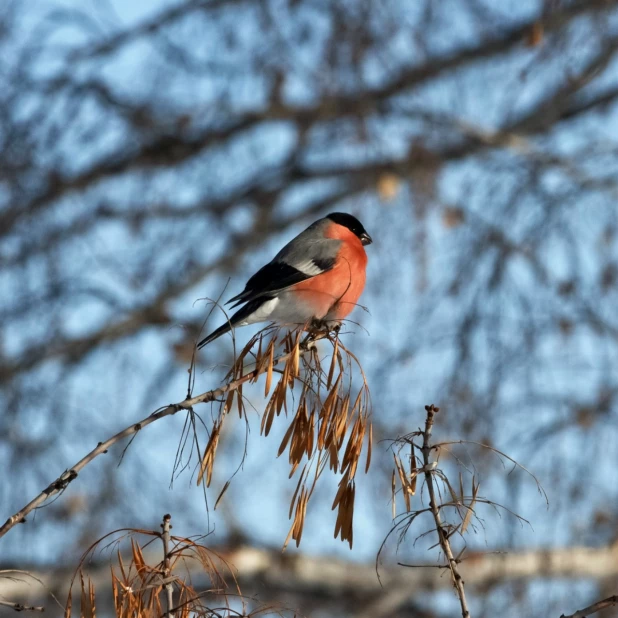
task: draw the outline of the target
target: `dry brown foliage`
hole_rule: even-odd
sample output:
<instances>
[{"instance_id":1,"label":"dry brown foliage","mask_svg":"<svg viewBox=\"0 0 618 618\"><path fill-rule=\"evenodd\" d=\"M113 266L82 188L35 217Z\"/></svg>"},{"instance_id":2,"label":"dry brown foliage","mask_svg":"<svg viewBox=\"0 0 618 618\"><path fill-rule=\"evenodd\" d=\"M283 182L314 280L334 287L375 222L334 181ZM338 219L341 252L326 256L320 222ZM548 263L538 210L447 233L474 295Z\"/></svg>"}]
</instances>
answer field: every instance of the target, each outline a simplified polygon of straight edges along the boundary
<instances>
[{"instance_id":1,"label":"dry brown foliage","mask_svg":"<svg viewBox=\"0 0 618 618\"><path fill-rule=\"evenodd\" d=\"M392 444L394 463L391 483L392 497L392 514L397 523L391 531L400 530L407 532L407 524L420 515L431 511L429 506L425 507L422 496L426 481L422 481L421 497L417 497L419 508L413 508L413 501L417 493L417 482L419 477L423 480L428 473L438 488L440 499L439 510L444 513L448 513L452 521L448 524L449 534L463 536L473 522L483 525L477 517L476 508L478 504L484 504L507 511L523 522L528 523L525 519L512 512L506 507L479 495L480 484L473 467L463 461L461 455L453 449L458 445L476 447L492 451L503 462L507 462L531 476L543 498L547 501L547 496L539 481L529 470L501 451L489 445L471 441L460 440L432 443L428 445L431 460L425 465L423 454L423 441L425 437L425 431L420 429L395 439ZM455 480L437 465L444 454L458 466L458 475ZM397 509L397 497L400 493L405 510L401 511Z\"/></svg>"},{"instance_id":2,"label":"dry brown foliage","mask_svg":"<svg viewBox=\"0 0 618 618\"><path fill-rule=\"evenodd\" d=\"M290 421L287 430L278 448L277 457L287 452L291 477L300 470L298 481L290 503L289 516L293 521L283 548L293 539L298 547L301 540L309 500L313 494L318 480L326 467L341 477L332 507L337 510L334 535L352 546L355 480L366 437L367 441L366 456L363 467L367 472L371 459L371 399L365 375L357 358L342 342L337 331L318 331L305 334L301 330L285 332L276 327L267 327L255 335L239 353L225 379L226 385L242 382L223 399L201 456L197 482L210 486L222 426L233 409L248 423L242 381L247 375L249 365L254 373L248 383L254 383L265 373L264 394L266 402L261 421L261 435L268 436L276 419L283 415ZM331 349L330 354L318 351L318 340ZM229 481L224 486L217 503L229 485Z\"/></svg>"},{"instance_id":3,"label":"dry brown foliage","mask_svg":"<svg viewBox=\"0 0 618 618\"><path fill-rule=\"evenodd\" d=\"M140 529L121 529L102 537L85 552L73 577L65 608L65 618L71 618L74 612L74 596L78 598L80 618L97 618L97 607L95 586L88 576L88 563L98 553L110 551L110 580L115 616L119 618L160 618L164 616L178 618L200 617L217 618L251 618L259 616L297 616L297 614L272 606L260 606L251 599L243 596L234 575L232 566L220 555L199 542L184 537L170 536L168 551L160 551L161 560L153 559L157 548L152 546L154 540L161 539L165 548L165 533ZM206 586L197 588L193 580L197 572L205 577ZM162 527L165 531L165 521L169 522L170 516L166 515ZM168 606L167 599L172 599L173 603Z\"/></svg>"},{"instance_id":4,"label":"dry brown foliage","mask_svg":"<svg viewBox=\"0 0 618 618\"><path fill-rule=\"evenodd\" d=\"M476 529L475 524L484 525L477 513L477 505L484 504L508 512L522 522L529 522L503 505L479 495L480 484L472 466L466 465L452 447L458 445L467 445L488 449L497 455L502 462L507 461L515 468L523 470L533 478L540 494L547 500L547 495L535 476L506 454L488 445L463 440L432 443L432 431L435 418L440 409L432 405L425 406L426 416L424 428L405 435L393 441L394 468L391 481L393 518L394 524L378 553L378 560L388 538L395 532L399 533L398 546L402 543L415 520L426 513L433 519L430 527L417 535L417 540L435 532L437 536L436 546L440 548L442 556L437 567L449 570L454 589L459 599L463 618L470 617L463 582L458 566L465 558L466 545L464 536L469 528ZM455 483L439 465L442 454L455 462L458 469L458 477ZM417 483L420 476L422 481L418 508L413 508L413 500L417 493ZM402 493L405 510L398 514L396 499L398 493ZM414 567L422 566L399 563L403 566ZM422 496L425 490L427 495L426 504ZM459 541L456 554L455 540ZM399 478L399 490L396 484Z\"/></svg>"}]
</instances>

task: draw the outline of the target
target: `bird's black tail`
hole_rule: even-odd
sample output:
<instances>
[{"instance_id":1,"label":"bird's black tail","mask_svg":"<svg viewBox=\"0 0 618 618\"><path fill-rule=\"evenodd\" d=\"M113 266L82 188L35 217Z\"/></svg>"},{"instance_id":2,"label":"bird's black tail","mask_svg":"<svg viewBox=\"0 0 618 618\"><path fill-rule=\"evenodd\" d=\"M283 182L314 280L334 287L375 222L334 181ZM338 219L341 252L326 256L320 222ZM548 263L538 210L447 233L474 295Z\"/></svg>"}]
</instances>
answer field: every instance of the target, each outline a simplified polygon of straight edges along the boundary
<instances>
[{"instance_id":1,"label":"bird's black tail","mask_svg":"<svg viewBox=\"0 0 618 618\"><path fill-rule=\"evenodd\" d=\"M222 335L228 332L233 328L230 322L226 322L211 333L197 344L197 348L200 349L216 339Z\"/></svg>"},{"instance_id":2,"label":"bird's black tail","mask_svg":"<svg viewBox=\"0 0 618 618\"><path fill-rule=\"evenodd\" d=\"M219 327L197 344L197 348L200 349L224 334L228 332L238 324L247 318L258 309L265 302L272 299L272 297L262 297L248 302L245 306L241 308L230 317L228 321Z\"/></svg>"}]
</instances>

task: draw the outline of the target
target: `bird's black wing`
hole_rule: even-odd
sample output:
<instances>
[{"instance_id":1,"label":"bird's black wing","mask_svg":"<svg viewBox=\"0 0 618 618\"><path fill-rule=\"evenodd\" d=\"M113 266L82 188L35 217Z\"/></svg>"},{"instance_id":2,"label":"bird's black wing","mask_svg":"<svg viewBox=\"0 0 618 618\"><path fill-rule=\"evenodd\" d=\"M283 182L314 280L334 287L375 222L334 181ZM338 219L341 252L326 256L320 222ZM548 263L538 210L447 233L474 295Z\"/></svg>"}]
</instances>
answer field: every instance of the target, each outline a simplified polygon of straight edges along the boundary
<instances>
[{"instance_id":1,"label":"bird's black wing","mask_svg":"<svg viewBox=\"0 0 618 618\"><path fill-rule=\"evenodd\" d=\"M248 281L243 291L225 303L234 303L233 307L291 286L323 273L333 268L336 260L332 258L314 259L303 271L283 261L273 261L258 270Z\"/></svg>"}]
</instances>

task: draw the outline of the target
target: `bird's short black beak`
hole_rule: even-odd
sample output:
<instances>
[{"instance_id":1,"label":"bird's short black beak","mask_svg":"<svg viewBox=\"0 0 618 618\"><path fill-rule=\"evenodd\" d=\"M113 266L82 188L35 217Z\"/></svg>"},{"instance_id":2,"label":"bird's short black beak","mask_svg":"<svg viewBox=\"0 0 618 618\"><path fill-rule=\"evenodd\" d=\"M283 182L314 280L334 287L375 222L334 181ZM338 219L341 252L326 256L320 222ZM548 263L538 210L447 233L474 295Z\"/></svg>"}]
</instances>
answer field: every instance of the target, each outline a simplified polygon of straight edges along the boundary
<instances>
[{"instance_id":1,"label":"bird's short black beak","mask_svg":"<svg viewBox=\"0 0 618 618\"><path fill-rule=\"evenodd\" d=\"M370 235L365 232L363 232L360 236L360 238L362 245L366 246L367 245L372 244L373 241Z\"/></svg>"}]
</instances>

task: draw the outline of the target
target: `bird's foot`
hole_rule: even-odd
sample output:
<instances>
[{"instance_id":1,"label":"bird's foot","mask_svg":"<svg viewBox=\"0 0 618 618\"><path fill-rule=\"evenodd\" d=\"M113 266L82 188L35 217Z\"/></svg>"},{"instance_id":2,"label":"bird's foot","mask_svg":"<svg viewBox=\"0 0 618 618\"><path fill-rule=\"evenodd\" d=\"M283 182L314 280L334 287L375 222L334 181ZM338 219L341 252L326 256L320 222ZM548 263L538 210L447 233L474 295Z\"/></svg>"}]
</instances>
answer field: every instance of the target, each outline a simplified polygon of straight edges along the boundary
<instances>
[{"instance_id":1,"label":"bird's foot","mask_svg":"<svg viewBox=\"0 0 618 618\"><path fill-rule=\"evenodd\" d=\"M337 337L341 328L341 323L338 322L333 325L333 321L325 321L314 318L307 327L308 334L300 345L304 349L311 349L315 347L315 343L319 340L328 337L332 332Z\"/></svg>"}]
</instances>

